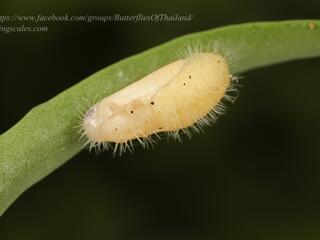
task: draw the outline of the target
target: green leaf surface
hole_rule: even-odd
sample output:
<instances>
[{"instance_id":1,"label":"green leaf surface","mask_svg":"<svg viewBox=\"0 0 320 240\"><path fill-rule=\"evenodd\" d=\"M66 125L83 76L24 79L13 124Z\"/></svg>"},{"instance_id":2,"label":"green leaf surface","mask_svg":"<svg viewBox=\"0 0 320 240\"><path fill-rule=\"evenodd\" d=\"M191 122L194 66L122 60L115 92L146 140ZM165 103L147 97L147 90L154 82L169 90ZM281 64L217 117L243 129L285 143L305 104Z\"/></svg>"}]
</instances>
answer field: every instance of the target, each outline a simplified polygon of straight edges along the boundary
<instances>
[{"instance_id":1,"label":"green leaf surface","mask_svg":"<svg viewBox=\"0 0 320 240\"><path fill-rule=\"evenodd\" d=\"M83 98L87 99L92 102L101 98L107 96L133 82L162 66L179 58L177 53L185 51L186 46L195 43L204 46L211 46L216 41L223 49L231 51L232 58L236 60L231 69L233 73L240 73L257 68L291 60L320 56L320 20L295 20L291 21L251 23L229 26L183 36L118 62L92 75L48 101L34 108L14 126L0 136L0 216L21 193L70 159L81 150L84 142L79 140L79 135L75 126L79 124L77 114L79 110L79 102L83 102Z\"/></svg>"}]
</instances>

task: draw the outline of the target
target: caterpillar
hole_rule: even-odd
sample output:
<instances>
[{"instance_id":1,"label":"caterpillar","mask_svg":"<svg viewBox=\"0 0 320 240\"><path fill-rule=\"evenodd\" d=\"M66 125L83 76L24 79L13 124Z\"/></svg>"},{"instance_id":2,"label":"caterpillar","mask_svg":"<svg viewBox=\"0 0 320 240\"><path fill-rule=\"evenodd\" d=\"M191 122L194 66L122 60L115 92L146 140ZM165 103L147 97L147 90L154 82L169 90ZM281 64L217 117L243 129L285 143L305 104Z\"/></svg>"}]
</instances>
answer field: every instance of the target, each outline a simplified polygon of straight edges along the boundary
<instances>
[{"instance_id":1,"label":"caterpillar","mask_svg":"<svg viewBox=\"0 0 320 240\"><path fill-rule=\"evenodd\" d=\"M203 127L216 121L217 117L225 111L223 100L234 102L237 96L237 78L230 73L230 64L227 56L216 51L211 52L202 50L192 51L189 48L187 56L172 62L164 66L117 92L99 101L88 109L83 118L81 125L82 136L88 137L89 149L106 149L113 148L114 154L119 151L120 155L128 149L132 153L133 147L132 140L136 140L144 147L154 142L153 135L159 138L159 133L166 133L176 139L180 139L180 133L184 133L191 138L192 131L201 132ZM235 96L229 92L236 92Z\"/></svg>"}]
</instances>

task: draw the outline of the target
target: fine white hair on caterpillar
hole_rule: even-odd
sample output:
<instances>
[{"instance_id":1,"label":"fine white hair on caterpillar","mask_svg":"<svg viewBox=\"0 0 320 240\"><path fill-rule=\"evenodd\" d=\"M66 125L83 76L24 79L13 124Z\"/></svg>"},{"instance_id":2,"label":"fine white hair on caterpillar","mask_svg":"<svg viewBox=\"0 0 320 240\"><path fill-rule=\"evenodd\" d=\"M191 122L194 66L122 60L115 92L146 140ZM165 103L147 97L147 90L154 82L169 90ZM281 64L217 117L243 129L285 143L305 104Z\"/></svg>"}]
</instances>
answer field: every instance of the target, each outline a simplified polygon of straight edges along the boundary
<instances>
[{"instance_id":1,"label":"fine white hair on caterpillar","mask_svg":"<svg viewBox=\"0 0 320 240\"><path fill-rule=\"evenodd\" d=\"M222 44L214 43L204 47L197 43L189 43L183 51L178 53L179 59L160 68L139 80L92 105L88 104L85 114L81 118L80 131L82 137L86 136L89 150L94 149L98 151L113 149L114 154L121 154L127 151L133 152L134 142L140 143L144 148L148 148L164 135L177 140L181 141L181 133L191 138L193 132L198 133L203 132L203 127L211 125L226 111L225 102L234 102L238 95L238 78L232 75L230 68L235 62L235 56L229 49L224 49ZM117 76L122 78L126 73L122 71Z\"/></svg>"}]
</instances>

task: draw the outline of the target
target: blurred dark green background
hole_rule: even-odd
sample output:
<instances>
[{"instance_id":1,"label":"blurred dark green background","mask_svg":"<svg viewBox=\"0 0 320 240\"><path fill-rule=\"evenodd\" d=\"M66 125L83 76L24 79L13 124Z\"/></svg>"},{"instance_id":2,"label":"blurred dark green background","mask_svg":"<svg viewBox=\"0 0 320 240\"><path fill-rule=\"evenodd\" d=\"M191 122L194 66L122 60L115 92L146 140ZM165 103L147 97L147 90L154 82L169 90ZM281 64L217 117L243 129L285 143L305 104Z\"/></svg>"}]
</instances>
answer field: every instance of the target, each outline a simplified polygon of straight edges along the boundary
<instances>
[{"instance_id":1,"label":"blurred dark green background","mask_svg":"<svg viewBox=\"0 0 320 240\"><path fill-rule=\"evenodd\" d=\"M196 135L190 140L180 143L163 141L147 152L138 147L134 154L126 154L120 158L112 158L112 153L106 152L97 156L84 151L21 196L0 219L0 240L87 239L306 239L320 239L320 172L319 153L320 133L319 74L320 58L292 62L248 72L241 81L243 85L239 99L213 127L206 129L205 135ZM192 22L132 23L45 23L49 28L48 33L0 33L0 58L1 68L0 75L1 133L21 119L34 106L47 100L98 70L121 59L184 34L230 24L252 21L319 18L320 4L319 0L291 1L222 0L218 1L126 1L122 0L102 1L30 1L2 0L0 4L0 15L20 14L93 15L111 15L117 13L124 15L163 13L172 14L195 14Z\"/></svg>"}]
</instances>

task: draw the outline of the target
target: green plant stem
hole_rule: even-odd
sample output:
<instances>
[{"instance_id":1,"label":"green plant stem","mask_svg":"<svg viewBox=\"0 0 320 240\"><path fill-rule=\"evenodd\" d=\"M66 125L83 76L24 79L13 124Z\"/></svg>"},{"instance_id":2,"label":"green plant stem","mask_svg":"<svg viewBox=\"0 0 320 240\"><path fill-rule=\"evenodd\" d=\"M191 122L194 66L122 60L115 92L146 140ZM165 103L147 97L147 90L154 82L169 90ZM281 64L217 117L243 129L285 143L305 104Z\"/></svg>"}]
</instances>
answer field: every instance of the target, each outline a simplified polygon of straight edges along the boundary
<instances>
[{"instance_id":1,"label":"green plant stem","mask_svg":"<svg viewBox=\"0 0 320 240\"><path fill-rule=\"evenodd\" d=\"M192 34L180 37L139 54L135 55L109 66L87 78L48 101L34 108L19 122L0 136L0 216L21 193L70 159L82 149L83 141L79 141L79 136L75 127L79 122L77 116L78 107L77 103L85 98L92 102L95 97L99 99L109 95L146 75L156 69L178 58L177 52L182 51L186 45L195 42L205 46L217 41L226 49L230 49L235 56L236 62L232 67L232 73L239 73L256 68L291 60L320 56L320 20L298 20L294 21L250 23L229 26Z\"/></svg>"}]
</instances>

